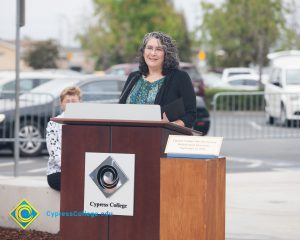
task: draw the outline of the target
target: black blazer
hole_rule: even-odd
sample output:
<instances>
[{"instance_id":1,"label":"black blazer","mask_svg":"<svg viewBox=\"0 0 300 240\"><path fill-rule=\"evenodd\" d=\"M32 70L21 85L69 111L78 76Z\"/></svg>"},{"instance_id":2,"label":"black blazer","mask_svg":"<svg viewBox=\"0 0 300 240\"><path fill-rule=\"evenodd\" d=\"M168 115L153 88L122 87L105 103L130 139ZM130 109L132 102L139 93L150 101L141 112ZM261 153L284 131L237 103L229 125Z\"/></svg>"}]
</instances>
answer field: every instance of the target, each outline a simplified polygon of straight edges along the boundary
<instances>
[{"instance_id":1,"label":"black blazer","mask_svg":"<svg viewBox=\"0 0 300 240\"><path fill-rule=\"evenodd\" d=\"M155 99L154 104L159 104L162 108L167 105L180 98L184 99L183 100L185 111L185 113L182 117L178 118L183 121L186 127L192 127L196 118L196 98L193 86L191 80L189 76L186 72L176 69L169 72L165 77L165 80L158 93ZM136 71L131 73L128 77L121 94L119 101L119 103L124 104L126 103L127 98L135 84L142 75L140 71Z\"/></svg>"}]
</instances>

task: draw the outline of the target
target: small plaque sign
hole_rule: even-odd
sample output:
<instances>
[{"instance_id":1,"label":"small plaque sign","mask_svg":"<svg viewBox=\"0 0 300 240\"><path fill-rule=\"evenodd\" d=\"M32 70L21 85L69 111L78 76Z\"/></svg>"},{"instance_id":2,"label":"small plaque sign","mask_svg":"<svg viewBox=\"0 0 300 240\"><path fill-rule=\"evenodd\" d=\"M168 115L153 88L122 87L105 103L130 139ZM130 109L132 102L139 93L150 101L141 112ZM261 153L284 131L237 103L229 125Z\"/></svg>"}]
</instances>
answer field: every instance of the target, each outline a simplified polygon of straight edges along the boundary
<instances>
[{"instance_id":1,"label":"small plaque sign","mask_svg":"<svg viewBox=\"0 0 300 240\"><path fill-rule=\"evenodd\" d=\"M198 158L202 159L215 158L219 156L222 142L224 137L213 137L193 136L171 135L169 136L165 152L167 155L167 157Z\"/></svg>"}]
</instances>

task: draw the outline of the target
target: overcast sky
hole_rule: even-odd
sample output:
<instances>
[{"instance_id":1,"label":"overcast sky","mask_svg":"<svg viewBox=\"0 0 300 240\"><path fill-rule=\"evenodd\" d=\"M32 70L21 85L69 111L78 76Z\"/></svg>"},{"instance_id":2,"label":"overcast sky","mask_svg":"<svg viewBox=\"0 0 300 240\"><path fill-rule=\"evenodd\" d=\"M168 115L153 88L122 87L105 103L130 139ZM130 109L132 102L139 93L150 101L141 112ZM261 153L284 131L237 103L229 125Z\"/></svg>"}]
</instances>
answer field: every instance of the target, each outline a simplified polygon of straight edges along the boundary
<instances>
[{"instance_id":1,"label":"overcast sky","mask_svg":"<svg viewBox=\"0 0 300 240\"><path fill-rule=\"evenodd\" d=\"M92 0L25 0L26 4L26 25L21 28L21 38L24 36L28 36L33 39L40 40L44 40L50 38L58 39L63 45L72 45L76 44L73 39L75 34L79 32L92 14ZM16 0L0 0L0 39L15 39ZM199 22L201 17L200 0L174 0L176 8L181 10L185 13L189 29L193 29L198 21Z\"/></svg>"}]
</instances>

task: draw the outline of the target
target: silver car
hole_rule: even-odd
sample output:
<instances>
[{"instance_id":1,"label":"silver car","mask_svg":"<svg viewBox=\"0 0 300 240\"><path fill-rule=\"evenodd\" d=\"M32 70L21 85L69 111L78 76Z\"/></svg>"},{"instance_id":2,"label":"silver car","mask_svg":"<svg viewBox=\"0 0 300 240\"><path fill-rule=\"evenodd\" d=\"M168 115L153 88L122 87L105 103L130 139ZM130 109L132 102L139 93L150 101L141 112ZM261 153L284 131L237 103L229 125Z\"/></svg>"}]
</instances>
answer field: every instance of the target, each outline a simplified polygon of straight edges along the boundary
<instances>
[{"instance_id":1,"label":"silver car","mask_svg":"<svg viewBox=\"0 0 300 240\"><path fill-rule=\"evenodd\" d=\"M20 128L19 132L20 146L20 153L24 156L32 156L40 154L45 146L45 130L47 123L51 117L55 116L60 113L59 104L59 96L64 88L72 86L77 86L81 88L82 92L82 100L85 101L117 102L122 89L125 83L124 77L120 76L91 76L76 76L65 78L54 79L20 96ZM12 148L15 138L14 134L15 110L15 103L14 99L2 99L0 102L0 143L5 146Z\"/></svg>"}]
</instances>

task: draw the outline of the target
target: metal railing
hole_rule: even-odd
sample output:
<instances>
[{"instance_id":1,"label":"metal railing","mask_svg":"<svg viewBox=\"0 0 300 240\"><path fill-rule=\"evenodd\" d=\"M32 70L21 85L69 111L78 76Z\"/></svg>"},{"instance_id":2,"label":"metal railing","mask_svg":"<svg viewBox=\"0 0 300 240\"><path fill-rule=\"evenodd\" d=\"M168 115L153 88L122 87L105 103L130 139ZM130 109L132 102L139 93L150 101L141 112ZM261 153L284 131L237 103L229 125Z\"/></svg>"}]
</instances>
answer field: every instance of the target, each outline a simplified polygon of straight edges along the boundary
<instances>
[{"instance_id":1,"label":"metal railing","mask_svg":"<svg viewBox=\"0 0 300 240\"><path fill-rule=\"evenodd\" d=\"M264 92L224 92L215 95L212 102L213 108L211 119L212 124L211 135L218 136L222 136L228 139L246 139L269 138L285 138L300 137L300 93L265 94Z\"/></svg>"},{"instance_id":2,"label":"metal railing","mask_svg":"<svg viewBox=\"0 0 300 240\"><path fill-rule=\"evenodd\" d=\"M42 130L46 125L50 117L55 115L58 104L56 102L54 96L46 93L26 93L20 97L20 133L22 138L21 132L24 131L23 134L29 133L25 131L31 131L29 126L34 127L40 130L41 135L37 135L35 140L40 141L44 141L44 132ZM0 112L2 121L0 123L0 142L11 142L15 141L14 131L15 113L15 100L11 98L0 99Z\"/></svg>"}]
</instances>

